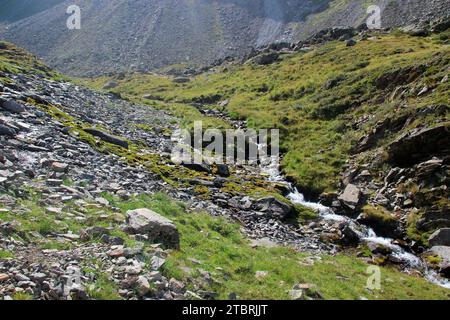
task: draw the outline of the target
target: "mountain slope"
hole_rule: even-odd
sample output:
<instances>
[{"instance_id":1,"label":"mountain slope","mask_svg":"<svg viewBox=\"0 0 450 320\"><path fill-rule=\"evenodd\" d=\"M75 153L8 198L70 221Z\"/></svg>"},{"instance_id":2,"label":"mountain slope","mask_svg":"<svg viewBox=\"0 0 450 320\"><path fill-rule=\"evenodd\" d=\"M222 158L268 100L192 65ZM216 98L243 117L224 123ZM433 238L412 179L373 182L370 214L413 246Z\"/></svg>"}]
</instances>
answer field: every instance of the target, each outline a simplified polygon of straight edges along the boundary
<instances>
[{"instance_id":1,"label":"mountain slope","mask_svg":"<svg viewBox=\"0 0 450 320\"><path fill-rule=\"evenodd\" d=\"M41 0L37 1L33 0L3 0L0 6L0 22L6 22L11 23L31 16L48 9L64 1L65 0Z\"/></svg>"},{"instance_id":2,"label":"mountain slope","mask_svg":"<svg viewBox=\"0 0 450 320\"><path fill-rule=\"evenodd\" d=\"M141 0L126 1L118 0L81 0L76 2L82 8L82 29L69 31L66 27L66 8L74 1L66 1L48 8L45 1L37 14L8 25L0 34L2 38L13 41L43 58L52 66L66 73L74 75L94 75L133 70L146 71L173 64L206 65L226 56L244 56L255 47L276 41L298 41L322 29L339 25L356 26L365 21L367 1L343 0L295 0L291 1L271 0L225 0L205 1L157 0L153 1ZM384 27L403 25L421 20L450 14L450 7L446 0L434 0L430 1L408 0L394 1L380 0L374 2L382 8L382 21ZM13 9L9 15L17 16Z\"/></svg>"}]
</instances>

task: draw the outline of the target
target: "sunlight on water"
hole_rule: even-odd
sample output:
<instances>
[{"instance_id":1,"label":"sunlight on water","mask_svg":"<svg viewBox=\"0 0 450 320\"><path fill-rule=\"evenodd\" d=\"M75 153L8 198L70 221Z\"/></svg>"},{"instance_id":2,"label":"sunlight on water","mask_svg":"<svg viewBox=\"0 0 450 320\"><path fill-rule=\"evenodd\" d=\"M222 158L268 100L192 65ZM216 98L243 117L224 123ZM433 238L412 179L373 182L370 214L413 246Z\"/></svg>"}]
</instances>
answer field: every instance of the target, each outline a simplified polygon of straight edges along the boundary
<instances>
[{"instance_id":1,"label":"sunlight on water","mask_svg":"<svg viewBox=\"0 0 450 320\"><path fill-rule=\"evenodd\" d=\"M435 284L446 288L450 288L450 281L442 278L434 270L429 270L424 262L420 258L413 254L406 251L398 245L393 243L394 239L379 237L372 229L360 224L353 219L343 216L337 214L330 208L318 203L306 201L304 195L297 190L293 185L284 179L279 170L278 161L272 161L270 165L265 166L261 166L261 172L269 176L268 180L271 181L285 184L290 192L286 197L294 204L298 204L314 210L319 214L321 219L327 221L348 223L354 232L359 236L360 240L369 243L375 243L390 249L392 258L401 261L406 269L417 269L423 272L425 279Z\"/></svg>"}]
</instances>

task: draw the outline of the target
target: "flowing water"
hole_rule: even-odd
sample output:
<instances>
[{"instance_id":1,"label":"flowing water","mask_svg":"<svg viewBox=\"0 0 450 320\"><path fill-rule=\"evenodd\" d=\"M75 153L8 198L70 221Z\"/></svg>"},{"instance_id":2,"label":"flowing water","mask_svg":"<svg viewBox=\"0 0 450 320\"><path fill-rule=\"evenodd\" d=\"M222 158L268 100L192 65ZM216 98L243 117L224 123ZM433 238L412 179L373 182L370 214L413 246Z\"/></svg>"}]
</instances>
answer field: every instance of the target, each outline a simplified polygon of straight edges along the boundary
<instances>
[{"instance_id":1,"label":"flowing water","mask_svg":"<svg viewBox=\"0 0 450 320\"><path fill-rule=\"evenodd\" d=\"M407 251L395 243L393 239L385 238L377 236L375 232L371 229L346 216L342 216L337 214L330 208L318 203L306 201L304 195L300 193L297 189L282 176L279 169L278 159L273 158L269 166L261 166L261 171L268 176L270 181L286 184L289 193L287 197L292 203L301 205L314 210L319 213L320 219L332 222L346 222L358 235L361 242L372 243L379 244L391 250L391 257L401 262L405 269L405 271L418 270L422 272L427 280L440 286L450 289L450 281L441 277L433 270L428 269L425 262L417 256Z\"/></svg>"}]
</instances>

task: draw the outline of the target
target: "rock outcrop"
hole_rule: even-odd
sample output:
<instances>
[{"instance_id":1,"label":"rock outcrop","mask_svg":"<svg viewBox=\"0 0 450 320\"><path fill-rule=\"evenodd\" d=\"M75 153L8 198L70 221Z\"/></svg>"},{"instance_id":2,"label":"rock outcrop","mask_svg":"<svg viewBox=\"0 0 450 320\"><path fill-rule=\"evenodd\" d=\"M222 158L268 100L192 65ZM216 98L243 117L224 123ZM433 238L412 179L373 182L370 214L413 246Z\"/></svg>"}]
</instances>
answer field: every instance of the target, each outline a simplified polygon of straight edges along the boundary
<instances>
[{"instance_id":1,"label":"rock outcrop","mask_svg":"<svg viewBox=\"0 0 450 320\"><path fill-rule=\"evenodd\" d=\"M450 143L450 124L444 124L430 128L414 130L406 133L391 144L388 148L388 161L396 165L403 166L407 166L418 162L434 155L447 154L449 153Z\"/></svg>"},{"instance_id":2,"label":"rock outcrop","mask_svg":"<svg viewBox=\"0 0 450 320\"><path fill-rule=\"evenodd\" d=\"M100 130L91 128L86 128L88 129L84 129L84 131L96 137L97 137L106 142L120 146L124 148L128 149L128 142L122 139L116 137L110 134L104 132Z\"/></svg>"},{"instance_id":3,"label":"rock outcrop","mask_svg":"<svg viewBox=\"0 0 450 320\"><path fill-rule=\"evenodd\" d=\"M271 217L283 220L290 217L294 214L294 210L292 206L273 197L267 197L258 200L253 204L254 209L265 213Z\"/></svg>"},{"instance_id":4,"label":"rock outcrop","mask_svg":"<svg viewBox=\"0 0 450 320\"><path fill-rule=\"evenodd\" d=\"M426 253L430 256L433 256L438 258L437 266L440 273L444 275L445 277L450 278L450 246L434 246Z\"/></svg>"},{"instance_id":5,"label":"rock outcrop","mask_svg":"<svg viewBox=\"0 0 450 320\"><path fill-rule=\"evenodd\" d=\"M180 245L180 240L178 230L171 220L165 218L151 210L143 208L144 209L131 210L127 212L127 220L128 226L126 230L134 234L140 234L148 237L149 241L162 243L167 248L179 249Z\"/></svg>"}]
</instances>

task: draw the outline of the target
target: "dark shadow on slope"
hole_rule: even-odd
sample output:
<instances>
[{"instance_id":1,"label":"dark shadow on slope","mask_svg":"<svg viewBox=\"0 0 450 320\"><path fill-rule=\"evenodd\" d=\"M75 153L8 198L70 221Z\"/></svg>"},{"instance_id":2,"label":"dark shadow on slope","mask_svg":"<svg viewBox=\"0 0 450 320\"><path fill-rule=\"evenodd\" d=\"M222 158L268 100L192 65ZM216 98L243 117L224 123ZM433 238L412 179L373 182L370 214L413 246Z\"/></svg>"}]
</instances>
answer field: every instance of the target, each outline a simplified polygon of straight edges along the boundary
<instances>
[{"instance_id":1,"label":"dark shadow on slope","mask_svg":"<svg viewBox=\"0 0 450 320\"><path fill-rule=\"evenodd\" d=\"M249 15L262 18L269 18L279 22L287 23L292 22L299 22L304 21L306 17L312 14L319 13L328 9L332 0L218 0L219 3L226 3L241 7L246 10ZM260 4L264 1L264 5Z\"/></svg>"},{"instance_id":2,"label":"dark shadow on slope","mask_svg":"<svg viewBox=\"0 0 450 320\"><path fill-rule=\"evenodd\" d=\"M41 12L54 6L65 1L66 0L2 0L0 4L0 22L5 22L10 23L15 22L33 15L37 13Z\"/></svg>"}]
</instances>

